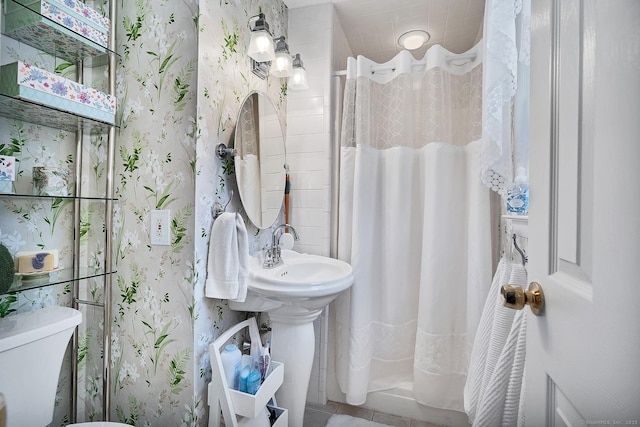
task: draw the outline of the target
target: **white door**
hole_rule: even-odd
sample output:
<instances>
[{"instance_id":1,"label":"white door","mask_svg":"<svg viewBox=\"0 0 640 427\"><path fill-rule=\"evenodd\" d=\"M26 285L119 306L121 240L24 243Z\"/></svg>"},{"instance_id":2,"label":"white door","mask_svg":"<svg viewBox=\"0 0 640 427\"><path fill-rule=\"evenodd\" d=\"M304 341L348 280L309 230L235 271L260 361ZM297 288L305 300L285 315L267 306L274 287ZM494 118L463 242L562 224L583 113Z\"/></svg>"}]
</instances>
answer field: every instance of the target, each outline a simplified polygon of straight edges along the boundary
<instances>
[{"instance_id":1,"label":"white door","mask_svg":"<svg viewBox=\"0 0 640 427\"><path fill-rule=\"evenodd\" d=\"M526 424L531 426L630 425L640 425L640 0L532 0L532 9L530 186L529 279L541 283L547 304L543 316L528 314L526 392Z\"/></svg>"}]
</instances>

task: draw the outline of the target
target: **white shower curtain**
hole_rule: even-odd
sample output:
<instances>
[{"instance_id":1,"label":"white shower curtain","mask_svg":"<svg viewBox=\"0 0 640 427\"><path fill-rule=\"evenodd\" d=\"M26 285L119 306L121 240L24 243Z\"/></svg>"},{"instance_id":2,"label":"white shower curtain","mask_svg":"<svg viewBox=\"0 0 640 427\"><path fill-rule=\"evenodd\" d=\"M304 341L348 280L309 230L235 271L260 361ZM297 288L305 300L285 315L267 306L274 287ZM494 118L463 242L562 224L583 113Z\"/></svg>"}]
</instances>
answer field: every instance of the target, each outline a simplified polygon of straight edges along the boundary
<instances>
[{"instance_id":1,"label":"white shower curtain","mask_svg":"<svg viewBox=\"0 0 640 427\"><path fill-rule=\"evenodd\" d=\"M383 67L362 57L349 60L344 101L340 174L339 257L352 263L356 280L350 291L337 300L337 367L338 381L350 404L363 404L370 391L400 387L412 387L416 401L434 407L463 411L463 390L473 336L491 280L490 191L480 180L481 98L482 69L479 49L476 60L462 65L449 65L445 59L451 53L436 45L425 55L426 66L415 67L410 54L404 51Z\"/></svg>"}]
</instances>

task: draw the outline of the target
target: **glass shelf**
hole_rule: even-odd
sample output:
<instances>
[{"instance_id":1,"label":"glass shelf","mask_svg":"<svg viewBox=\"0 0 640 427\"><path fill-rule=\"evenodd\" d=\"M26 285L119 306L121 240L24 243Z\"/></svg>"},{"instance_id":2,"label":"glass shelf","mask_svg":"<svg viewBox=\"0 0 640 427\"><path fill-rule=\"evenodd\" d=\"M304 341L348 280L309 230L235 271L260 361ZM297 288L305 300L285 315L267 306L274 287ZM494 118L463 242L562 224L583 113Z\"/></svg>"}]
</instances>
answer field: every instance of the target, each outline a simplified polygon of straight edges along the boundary
<instances>
[{"instance_id":1,"label":"glass shelf","mask_svg":"<svg viewBox=\"0 0 640 427\"><path fill-rule=\"evenodd\" d=\"M3 32L6 36L62 59L72 62L78 62L93 57L109 54L118 55L112 51L81 35L76 33L34 10L12 0L4 0L11 4L13 9L18 8L31 15L27 21L40 21L36 24L26 25L17 29ZM4 23L5 17L3 13L3 29L8 27Z\"/></svg>"},{"instance_id":2,"label":"glass shelf","mask_svg":"<svg viewBox=\"0 0 640 427\"><path fill-rule=\"evenodd\" d=\"M74 279L74 269L68 268L47 273L32 275L22 275L16 274L13 282L9 290L5 294L50 286L72 282ZM116 273L117 270L106 272L102 269L90 268L81 268L79 272L79 276L77 280L82 280L94 278Z\"/></svg>"},{"instance_id":3,"label":"glass shelf","mask_svg":"<svg viewBox=\"0 0 640 427\"><path fill-rule=\"evenodd\" d=\"M0 94L0 115L5 117L39 125L47 127L51 127L64 130L71 132L75 132L81 129L85 132L90 134L105 133L113 125L109 123L82 117L75 114L51 108L29 101L2 94Z\"/></svg>"},{"instance_id":4,"label":"glass shelf","mask_svg":"<svg viewBox=\"0 0 640 427\"><path fill-rule=\"evenodd\" d=\"M120 200L117 198L96 197L90 196L82 196L78 197L72 196L44 196L28 194L20 194L4 193L0 193L0 198L30 199L51 200L59 199L66 200L87 200L104 201L109 200L116 201Z\"/></svg>"}]
</instances>

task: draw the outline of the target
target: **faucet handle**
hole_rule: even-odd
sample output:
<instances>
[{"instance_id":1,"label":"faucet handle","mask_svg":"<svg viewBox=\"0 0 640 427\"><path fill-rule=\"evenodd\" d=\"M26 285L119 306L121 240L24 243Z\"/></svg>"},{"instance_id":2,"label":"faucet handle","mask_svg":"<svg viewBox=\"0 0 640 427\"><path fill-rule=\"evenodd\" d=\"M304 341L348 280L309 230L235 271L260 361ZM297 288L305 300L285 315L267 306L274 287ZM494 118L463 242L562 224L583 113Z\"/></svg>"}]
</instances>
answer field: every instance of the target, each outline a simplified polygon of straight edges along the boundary
<instances>
[{"instance_id":1,"label":"faucet handle","mask_svg":"<svg viewBox=\"0 0 640 427\"><path fill-rule=\"evenodd\" d=\"M265 245L265 249L263 262L262 267L265 268L272 268L274 265L274 255L273 250L270 245Z\"/></svg>"}]
</instances>

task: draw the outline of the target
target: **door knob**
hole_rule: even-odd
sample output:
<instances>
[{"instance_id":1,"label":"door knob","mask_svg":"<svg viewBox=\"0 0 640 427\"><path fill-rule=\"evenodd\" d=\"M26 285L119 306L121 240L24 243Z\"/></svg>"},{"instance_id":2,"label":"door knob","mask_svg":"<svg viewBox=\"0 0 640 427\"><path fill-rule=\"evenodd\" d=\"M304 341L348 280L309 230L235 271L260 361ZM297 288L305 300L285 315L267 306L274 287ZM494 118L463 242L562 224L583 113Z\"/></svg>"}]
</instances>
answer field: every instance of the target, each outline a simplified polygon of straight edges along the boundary
<instances>
[{"instance_id":1,"label":"door knob","mask_svg":"<svg viewBox=\"0 0 640 427\"><path fill-rule=\"evenodd\" d=\"M501 298L504 306L510 308L520 310L526 305L529 305L534 315L540 315L544 308L544 294L541 285L536 282L531 282L527 290L524 290L521 286L507 285L503 285L501 288Z\"/></svg>"}]
</instances>

